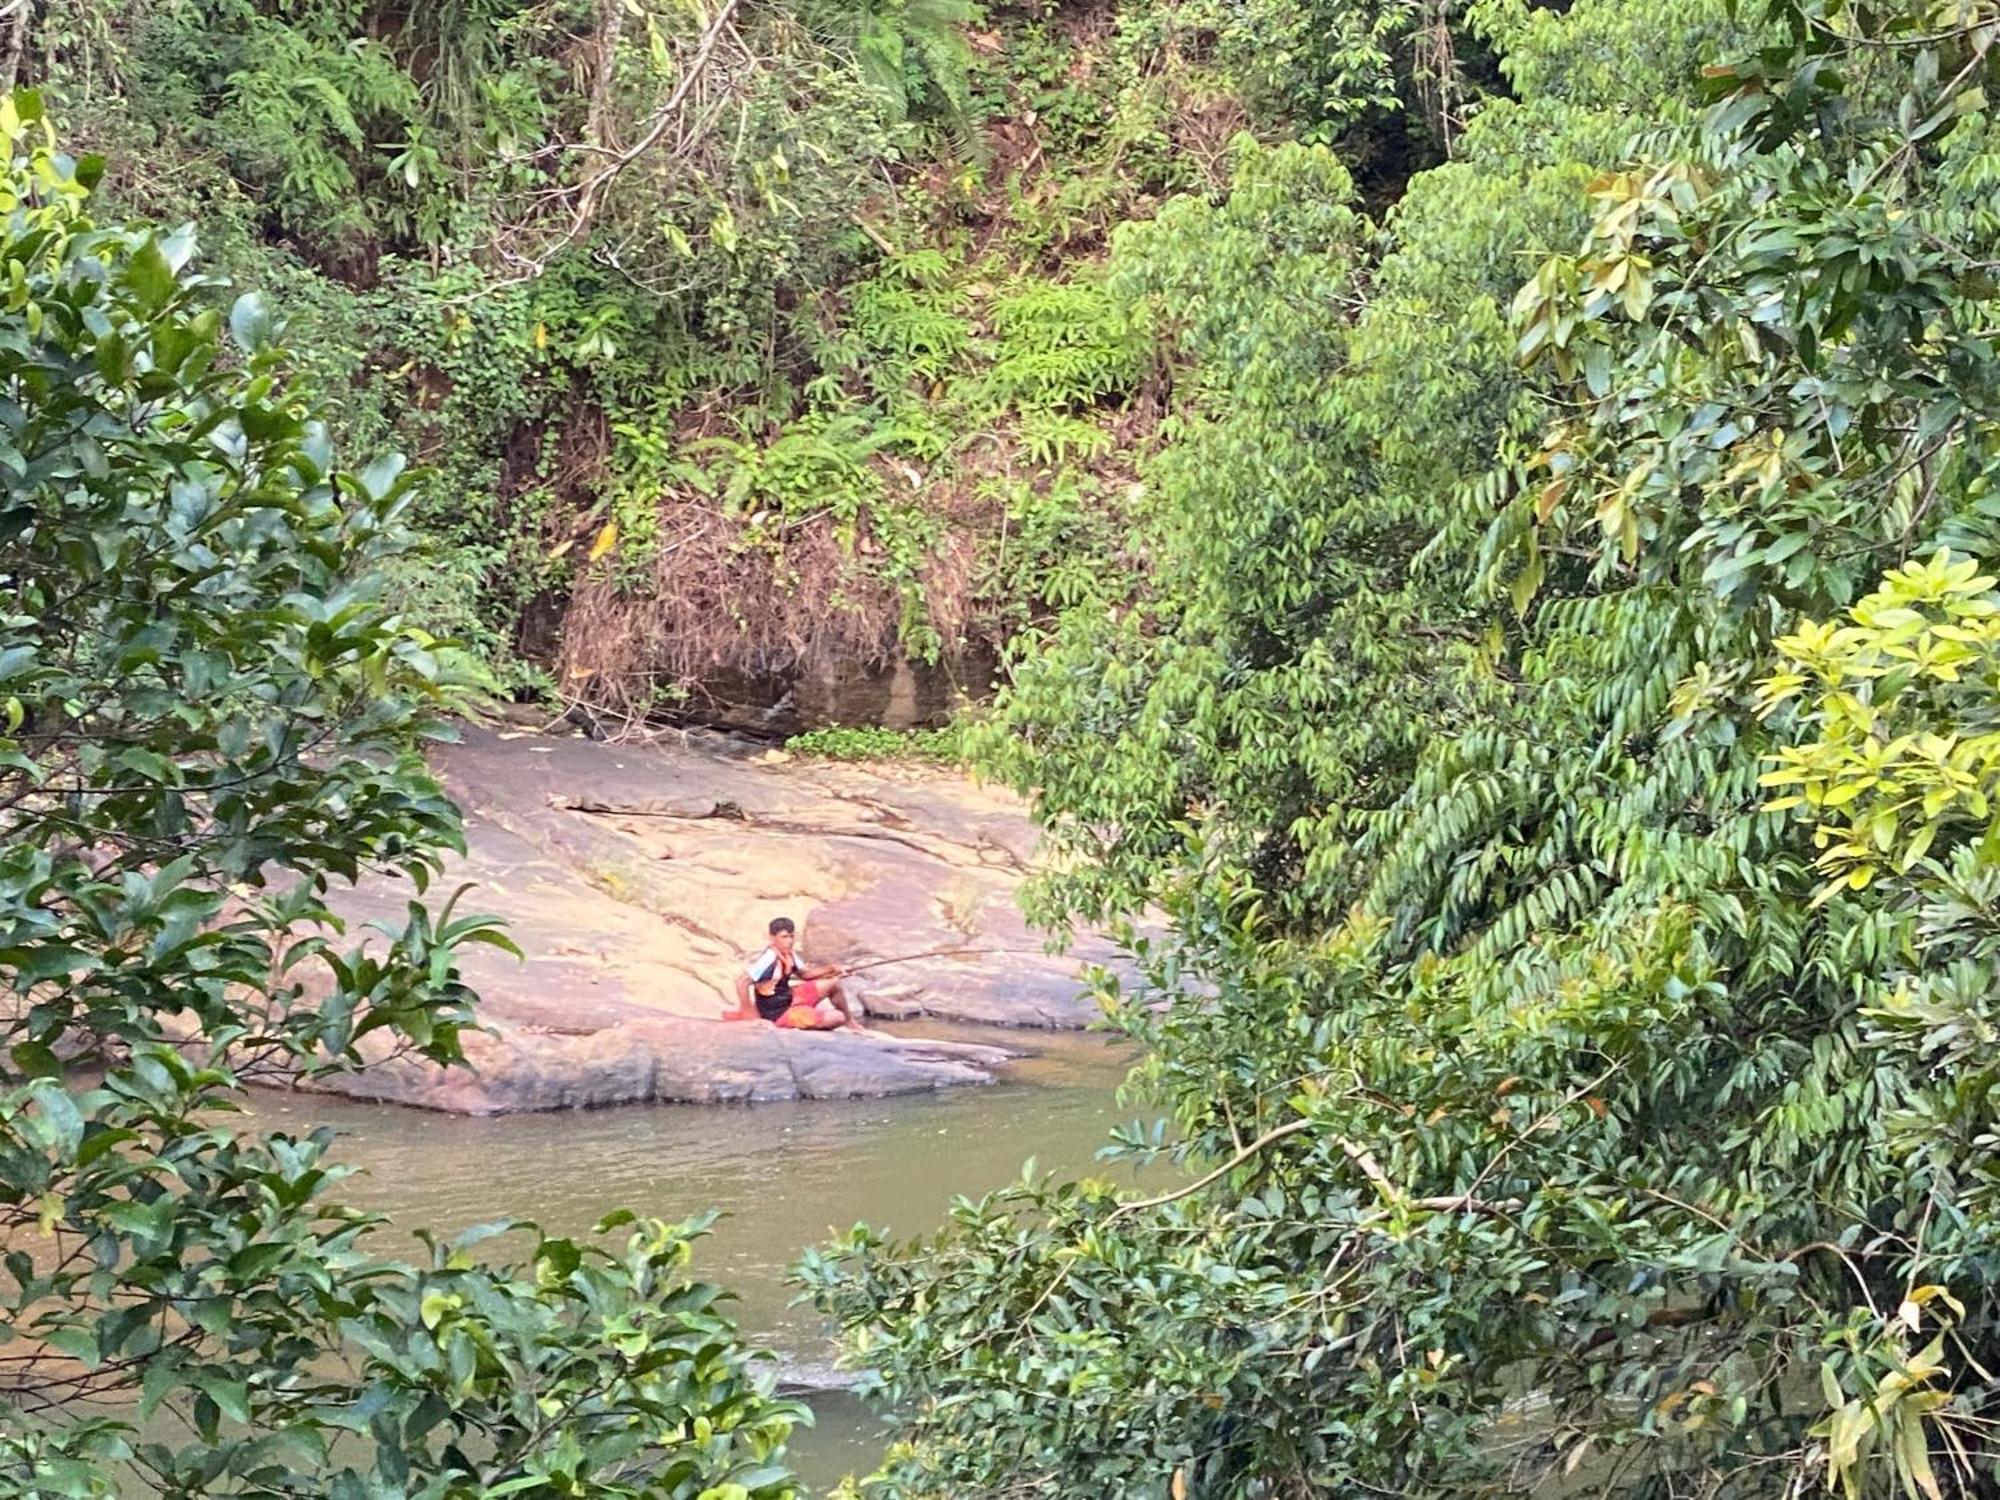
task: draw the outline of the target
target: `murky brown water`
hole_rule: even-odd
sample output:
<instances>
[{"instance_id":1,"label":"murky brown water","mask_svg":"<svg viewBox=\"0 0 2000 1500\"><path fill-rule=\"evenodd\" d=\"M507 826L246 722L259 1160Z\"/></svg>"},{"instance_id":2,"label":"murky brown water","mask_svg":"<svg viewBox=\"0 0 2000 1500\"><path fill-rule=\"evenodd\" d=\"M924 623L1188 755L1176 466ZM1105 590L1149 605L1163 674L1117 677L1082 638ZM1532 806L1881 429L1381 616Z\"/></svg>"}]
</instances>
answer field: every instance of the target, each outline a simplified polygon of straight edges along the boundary
<instances>
[{"instance_id":1,"label":"murky brown water","mask_svg":"<svg viewBox=\"0 0 2000 1500\"><path fill-rule=\"evenodd\" d=\"M384 1212L397 1224L449 1233L497 1218L532 1218L554 1232L582 1233L613 1207L676 1220L714 1207L726 1215L697 1252L696 1273L734 1290L745 1334L795 1366L824 1367L832 1357L826 1329L811 1310L795 1306L784 1274L803 1249L862 1220L904 1236L937 1225L954 1194L979 1194L1015 1179L1029 1156L1051 1170L1087 1172L1111 1125L1132 1114L1113 1099L1128 1058L1094 1037L1040 1035L1006 1040L1038 1049L997 1086L886 1100L773 1104L753 1107L641 1107L568 1114L465 1119L315 1096L265 1095L256 1114L275 1128L330 1124L343 1136L340 1158L366 1169L339 1189L346 1201ZM816 1402L820 1426L797 1436L794 1460L816 1493L849 1469L868 1469L880 1435L857 1402L837 1396Z\"/></svg>"}]
</instances>

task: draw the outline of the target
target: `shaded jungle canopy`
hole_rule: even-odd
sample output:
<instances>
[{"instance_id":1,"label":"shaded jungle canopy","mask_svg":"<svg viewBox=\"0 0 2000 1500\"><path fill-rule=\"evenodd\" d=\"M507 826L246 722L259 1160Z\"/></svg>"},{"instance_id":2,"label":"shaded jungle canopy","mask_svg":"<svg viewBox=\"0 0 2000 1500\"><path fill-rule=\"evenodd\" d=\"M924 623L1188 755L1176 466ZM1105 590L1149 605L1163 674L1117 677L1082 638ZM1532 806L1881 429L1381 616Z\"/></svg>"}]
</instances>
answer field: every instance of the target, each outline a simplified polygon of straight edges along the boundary
<instances>
[{"instance_id":1,"label":"shaded jungle canopy","mask_svg":"<svg viewBox=\"0 0 2000 1500\"><path fill-rule=\"evenodd\" d=\"M41 86L73 147L107 157L106 200L150 222L196 222L216 268L283 297L299 359L339 435L359 449L398 447L428 467L414 515L428 548L394 570L402 599L427 626L470 642L510 688L629 715L701 716L712 693L776 691L800 671L911 660L976 689L1005 641L1082 599L1116 596L1147 555L1133 543L1136 457L1154 445L1174 404L1161 346L1103 286L1110 231L1179 192L1213 193L1229 180L1235 135L1337 140L1381 202L1450 143L1473 86L1499 83L1481 37L1459 18L1408 3L971 5L965 0L637 3L632 0L462 0L414 7L343 0L25 0L0 20L10 81Z\"/></svg>"}]
</instances>

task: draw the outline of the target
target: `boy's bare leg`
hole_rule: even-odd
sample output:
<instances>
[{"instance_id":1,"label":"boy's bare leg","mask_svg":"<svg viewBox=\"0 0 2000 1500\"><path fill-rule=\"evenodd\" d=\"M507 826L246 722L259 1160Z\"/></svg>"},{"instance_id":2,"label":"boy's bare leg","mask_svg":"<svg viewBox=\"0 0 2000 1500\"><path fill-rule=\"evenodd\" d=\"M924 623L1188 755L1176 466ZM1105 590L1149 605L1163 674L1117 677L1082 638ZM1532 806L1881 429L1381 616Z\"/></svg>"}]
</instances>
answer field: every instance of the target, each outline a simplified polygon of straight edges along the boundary
<instances>
[{"instance_id":1,"label":"boy's bare leg","mask_svg":"<svg viewBox=\"0 0 2000 1500\"><path fill-rule=\"evenodd\" d=\"M845 1025L856 1031L863 1031L867 1029L862 1023L857 1006L849 997L843 985L837 981L828 981L825 985L825 997L838 1011Z\"/></svg>"}]
</instances>

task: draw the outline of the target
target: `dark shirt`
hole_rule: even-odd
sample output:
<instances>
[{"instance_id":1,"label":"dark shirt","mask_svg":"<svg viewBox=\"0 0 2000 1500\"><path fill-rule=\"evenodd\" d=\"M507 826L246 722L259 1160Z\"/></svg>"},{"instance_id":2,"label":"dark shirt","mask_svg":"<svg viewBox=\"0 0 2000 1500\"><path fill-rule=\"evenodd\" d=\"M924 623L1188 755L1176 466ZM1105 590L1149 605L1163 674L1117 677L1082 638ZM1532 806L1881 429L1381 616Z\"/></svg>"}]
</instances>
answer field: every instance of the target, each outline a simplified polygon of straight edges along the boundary
<instances>
[{"instance_id":1,"label":"dark shirt","mask_svg":"<svg viewBox=\"0 0 2000 1500\"><path fill-rule=\"evenodd\" d=\"M774 948L767 948L747 969L758 1014L767 1021L774 1021L792 1006L792 981L801 974L801 966L796 950L789 962Z\"/></svg>"}]
</instances>

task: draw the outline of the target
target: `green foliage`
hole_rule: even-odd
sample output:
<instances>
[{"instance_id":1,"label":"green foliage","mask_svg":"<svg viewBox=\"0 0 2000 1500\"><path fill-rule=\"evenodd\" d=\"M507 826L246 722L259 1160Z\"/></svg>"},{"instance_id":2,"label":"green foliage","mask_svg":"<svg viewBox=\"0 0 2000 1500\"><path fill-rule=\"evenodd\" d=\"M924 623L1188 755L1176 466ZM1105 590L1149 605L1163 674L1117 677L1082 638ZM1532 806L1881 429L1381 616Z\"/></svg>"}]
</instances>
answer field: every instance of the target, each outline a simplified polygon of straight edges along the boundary
<instances>
[{"instance_id":1,"label":"green foliage","mask_svg":"<svg viewBox=\"0 0 2000 1500\"><path fill-rule=\"evenodd\" d=\"M471 0L388 9L341 0L33 1L12 28L21 78L45 82L78 132L115 157L111 201L152 220L198 220L217 265L288 294L301 355L342 441L403 446L429 466L411 510L427 550L390 573L398 601L417 619L467 642L510 690L571 689L687 700L698 662L752 677L782 669L780 612L803 577L841 602L843 624L795 652L983 654L1084 595L1131 595L1139 572L1116 546L1134 467L1171 400L1153 330L1100 274L1112 231L1178 189L1211 196L1225 179L1231 131L1339 141L1373 200L1454 141L1474 98L1481 33L1538 24L1493 0L1468 20L1406 6L977 6L957 0L888 0L856 9L798 0L721 12L716 3ZM705 489L687 470L714 466L701 441L790 442L853 421L876 477L840 474L826 505L793 509L777 537L743 525L764 506L725 517L725 539L703 504L757 465L732 459ZM1088 549L1059 552L1065 577L1043 588L1012 539L1023 524ZM694 617L742 623L737 647L677 654ZM588 566L588 543L610 519L620 542L610 566ZM714 598L664 559L724 580Z\"/></svg>"},{"instance_id":2,"label":"green foliage","mask_svg":"<svg viewBox=\"0 0 2000 1500\"><path fill-rule=\"evenodd\" d=\"M836 727L800 733L787 739L784 748L790 753L834 761L910 761L951 765L961 761L960 736L955 728L904 731L875 727Z\"/></svg>"},{"instance_id":3,"label":"green foliage","mask_svg":"<svg viewBox=\"0 0 2000 1500\"><path fill-rule=\"evenodd\" d=\"M1996 894L1983 754L1991 728L1988 558L1999 424L1987 173L2000 18L1991 8L1781 2L1736 33L1717 11L1587 0L1562 12L1490 6L1477 19L1522 94L1470 123L1460 159L1416 178L1384 228L1361 221L1337 164L1302 147L1244 151L1225 201L1177 201L1119 239L1112 279L1156 299L1190 405L1146 473L1153 568L1136 604L1084 604L1023 654L979 751L1037 802L1068 865L1042 885L1045 916L1165 915L1165 936L1133 941L1138 978L1104 990L1113 1021L1148 1048L1134 1087L1165 1105L1173 1130L1120 1132L1122 1152L1197 1163L1202 1175L1143 1199L1038 1179L957 1208L935 1236L898 1246L862 1229L806 1263L804 1278L906 1419L876 1492L913 1498L1006 1489L1168 1496L1485 1493L1975 1495L1996 1485L2000 1298L1993 1272ZM1794 819L1758 786L1774 768L1810 790Z\"/></svg>"},{"instance_id":4,"label":"green foliage","mask_svg":"<svg viewBox=\"0 0 2000 1500\"><path fill-rule=\"evenodd\" d=\"M96 224L78 177L37 125L39 99L0 98L9 167L0 183L0 258L13 272L0 317L0 465L9 475L0 515L0 686L7 728L0 742L0 942L9 1001L0 1020L0 1336L9 1345L10 1397L0 1409L0 1492L25 1495L163 1494L790 1496L781 1448L796 1409L771 1399L710 1290L684 1278L692 1227L633 1222L621 1250L538 1236L526 1264L493 1268L468 1253L476 1234L414 1266L378 1253L382 1225L327 1196L340 1175L324 1131L303 1138L245 1128L238 1115L247 1082L367 1064L389 1050L452 1065L476 1008L453 963L465 943L509 944L489 921L419 901L460 839L459 816L417 754L464 698L452 648L386 610L373 568L396 549L411 485L399 459L344 469L303 392L288 382L274 310L255 293L216 307L217 286L192 271L193 236ZM331 893L365 873L412 885L406 920L350 942Z\"/></svg>"},{"instance_id":5,"label":"green foliage","mask_svg":"<svg viewBox=\"0 0 2000 1500\"><path fill-rule=\"evenodd\" d=\"M328 416L343 441L399 443L431 466L412 508L426 551L391 572L399 602L431 627L466 641L518 692L597 640L683 638L672 555L729 577L725 616L747 622L811 574L847 611L841 649L929 654L989 647L1105 578L1128 590L1130 562L1102 540L1121 529L1133 453L1149 443L1159 410L1130 411L1158 371L1152 337L1094 265L1112 224L1150 211L1149 191L1212 181L1213 140L1190 158L1176 132L1181 113L1237 117L1224 70L1182 58L1172 20L1136 3L1106 25L1057 10L896 3L841 13L809 0L739 12L702 62L713 6L546 6L479 0L387 12L351 4L133 0L86 25L53 0L25 18L25 73L44 77L96 143L123 148L111 191L149 216L199 218L219 264L261 284L282 285L299 313L301 362L334 399ZM686 553L695 510L765 473L748 449L806 444L842 428L841 461L808 467L830 483L823 503L792 494L779 534L747 525L774 497L725 517L737 529L717 558ZM1067 536L1064 577L1042 588L1016 536ZM654 140L596 189L605 148ZM611 566L583 565L606 520L619 527ZM680 667L658 657L636 669L681 695ZM675 87L698 70L695 105L673 105ZM837 525L841 558L831 581L823 544ZM616 613L621 630L565 628Z\"/></svg>"},{"instance_id":6,"label":"green foliage","mask_svg":"<svg viewBox=\"0 0 2000 1500\"><path fill-rule=\"evenodd\" d=\"M313 36L285 24L258 17L243 45L239 64L224 78L227 101L216 117L217 138L228 142L234 168L240 176L274 185L273 211L287 229L307 228L333 242L367 230L367 207L361 193L361 173L380 170L406 190L415 190L441 171L441 163L423 153L416 117L420 107L418 86L379 45ZM382 163L378 144L397 135L418 137L396 157ZM441 225L428 221L404 226L425 230L433 241ZM434 204L419 213L436 213Z\"/></svg>"},{"instance_id":7,"label":"green foliage","mask_svg":"<svg viewBox=\"0 0 2000 1500\"><path fill-rule=\"evenodd\" d=\"M94 91L126 81L131 93L122 99L152 131L183 149L212 154L235 182L252 187L258 217L326 257L371 256L379 244L435 246L464 225L465 172L483 154L506 151L547 124L549 106L538 98L533 28L522 29L522 7L496 0L424 7L402 31L367 26L362 8L342 3L275 8L244 0L207 0L171 7L134 0L109 34L116 58L104 71L56 68L50 83ZM45 56L60 57L56 35L43 37ZM57 16L44 9L38 24L52 29Z\"/></svg>"},{"instance_id":8,"label":"green foliage","mask_svg":"<svg viewBox=\"0 0 2000 1500\"><path fill-rule=\"evenodd\" d=\"M987 315L998 335L998 350L988 379L997 400L1043 411L1086 407L1135 384L1144 360L1143 326L1135 326L1127 310L1102 287L1084 280L1064 283L1031 283L993 299Z\"/></svg>"},{"instance_id":9,"label":"green foliage","mask_svg":"<svg viewBox=\"0 0 2000 1500\"><path fill-rule=\"evenodd\" d=\"M1046 915L1095 919L1153 898L1195 840L1189 810L1226 802L1233 830L1208 853L1274 870L1295 866L1313 843L1309 878L1345 879L1344 838L1354 827L1336 801L1410 753L1438 710L1425 666L1447 652L1472 660L1483 648L1395 557L1397 543L1421 523L1430 495L1395 496L1384 481L1390 441L1369 428L1340 373L1350 369L1366 226L1351 206L1348 176L1325 148L1290 146L1268 151L1243 143L1234 188L1221 205L1181 198L1118 238L1112 284L1146 305L1172 337L1190 392L1172 442L1146 473L1149 494L1130 523L1145 539L1151 584L1136 610L1117 593L1063 616L1048 645L1021 658L1011 693L984 738L994 768L1036 789L1056 847L1076 859L1041 884ZM1341 703L1371 680L1398 678L1409 686L1362 721L1301 711ZM1435 431L1405 448L1430 451L1444 434ZM1436 325L1415 331L1432 340L1459 336ZM1217 682L1222 660L1239 663L1224 687Z\"/></svg>"},{"instance_id":10,"label":"green foliage","mask_svg":"<svg viewBox=\"0 0 2000 1500\"><path fill-rule=\"evenodd\" d=\"M930 251L897 258L884 268L884 273L859 285L852 302L852 332L863 348L895 360L915 376L937 380L954 368L971 343L973 328L960 311L957 287L944 284L953 269L940 252Z\"/></svg>"},{"instance_id":11,"label":"green foliage","mask_svg":"<svg viewBox=\"0 0 2000 1500\"><path fill-rule=\"evenodd\" d=\"M1135 529L1142 517L1136 484L1106 497L1098 483L1068 464L1063 445L1074 439L1079 449L1095 444L1100 429L1057 415L1024 418L1022 425L1022 447L1032 457L1045 442L1057 467L1043 488L1021 481L1000 483L997 497L1005 509L1001 536L989 559L990 572L981 591L1002 602L1013 632L1025 632L1066 612L1092 605L1109 606L1128 597L1149 563Z\"/></svg>"},{"instance_id":12,"label":"green foliage","mask_svg":"<svg viewBox=\"0 0 2000 1500\"><path fill-rule=\"evenodd\" d=\"M1328 139L1371 109L1391 108L1398 102L1398 52L1419 22L1419 8L1402 0L1368 5L1262 3L1239 6L1207 4L1176 8L1172 23L1182 34L1211 35L1216 64L1256 110L1303 126L1309 138Z\"/></svg>"},{"instance_id":13,"label":"green foliage","mask_svg":"<svg viewBox=\"0 0 2000 1500\"><path fill-rule=\"evenodd\" d=\"M862 9L855 48L864 77L887 99L891 118L899 120L927 114L962 126L968 114L970 51L962 28L979 17L978 7L965 0L893 0L889 3Z\"/></svg>"},{"instance_id":14,"label":"green foliage","mask_svg":"<svg viewBox=\"0 0 2000 1500\"><path fill-rule=\"evenodd\" d=\"M1778 749L1778 766L1760 778L1761 786L1799 788L1768 805L1814 809L1820 866L1850 889L1862 889L1887 869L1905 874L1945 838L1972 840L1985 861L2000 861L1994 830L1994 794L2000 774L2000 740L1987 716L2000 683L1992 677L2000 631L1991 577L1980 575L1977 563L1940 553L1927 564L1913 563L1894 571L1850 612L1854 624L1837 628L1808 621L1775 643L1789 668L1761 684L1762 703L1773 713L1811 685L1814 697L1799 718L1817 728L1817 738Z\"/></svg>"}]
</instances>

